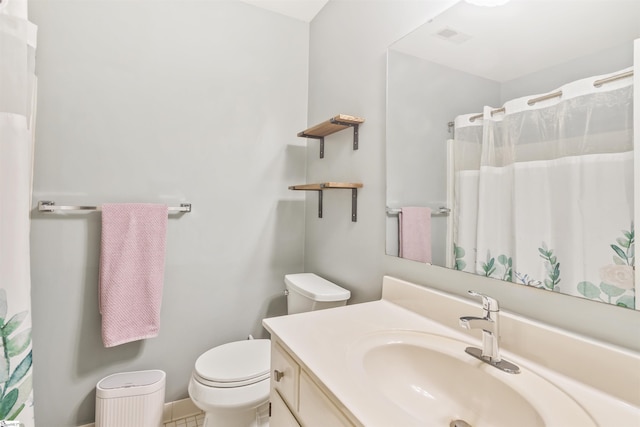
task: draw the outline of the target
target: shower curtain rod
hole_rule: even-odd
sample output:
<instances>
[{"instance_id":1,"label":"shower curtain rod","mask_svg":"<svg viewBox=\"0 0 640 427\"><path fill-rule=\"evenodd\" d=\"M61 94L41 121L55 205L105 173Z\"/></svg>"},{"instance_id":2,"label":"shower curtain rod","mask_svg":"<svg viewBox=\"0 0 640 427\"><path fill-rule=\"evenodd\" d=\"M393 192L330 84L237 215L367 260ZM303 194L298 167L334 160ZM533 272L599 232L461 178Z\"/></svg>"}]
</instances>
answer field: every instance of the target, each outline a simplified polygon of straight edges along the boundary
<instances>
[{"instance_id":1,"label":"shower curtain rod","mask_svg":"<svg viewBox=\"0 0 640 427\"><path fill-rule=\"evenodd\" d=\"M597 80L593 83L594 87L599 87L603 85L604 84L624 78L633 76L635 71L631 70L629 71L605 78Z\"/></svg>"},{"instance_id":2,"label":"shower curtain rod","mask_svg":"<svg viewBox=\"0 0 640 427\"><path fill-rule=\"evenodd\" d=\"M491 116L498 113L502 113L506 111L505 107L500 107L502 108L495 109L490 112ZM473 122L474 121L479 118L482 118L484 115L484 113L482 113L469 117L469 121Z\"/></svg>"},{"instance_id":3,"label":"shower curtain rod","mask_svg":"<svg viewBox=\"0 0 640 427\"><path fill-rule=\"evenodd\" d=\"M103 207L99 206L58 206L52 201L38 201L38 211L41 212L69 211L101 211ZM191 203L183 203L178 206L168 206L168 212L170 213L191 212Z\"/></svg>"},{"instance_id":4,"label":"shower curtain rod","mask_svg":"<svg viewBox=\"0 0 640 427\"><path fill-rule=\"evenodd\" d=\"M631 70L626 72L615 75L594 81L593 84L594 87L600 87L605 84L624 78L630 77L634 75L634 71ZM562 96L563 92L561 91L557 91L552 93L528 100L527 104L531 106L539 102L550 99ZM469 117L469 121L472 122L479 118L482 118L485 114L481 113L476 115ZM503 107L491 111L492 116L495 114L505 112L505 108Z\"/></svg>"}]
</instances>

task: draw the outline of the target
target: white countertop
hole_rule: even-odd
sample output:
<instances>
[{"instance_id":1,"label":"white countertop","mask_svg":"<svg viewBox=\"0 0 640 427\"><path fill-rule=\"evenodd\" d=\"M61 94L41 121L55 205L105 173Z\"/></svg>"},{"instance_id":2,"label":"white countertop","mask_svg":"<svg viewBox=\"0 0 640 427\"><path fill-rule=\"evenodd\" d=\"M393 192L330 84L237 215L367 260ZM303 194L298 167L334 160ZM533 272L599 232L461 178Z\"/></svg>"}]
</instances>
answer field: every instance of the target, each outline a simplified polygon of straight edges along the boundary
<instances>
[{"instance_id":1,"label":"white countertop","mask_svg":"<svg viewBox=\"0 0 640 427\"><path fill-rule=\"evenodd\" d=\"M269 332L277 336L278 341L291 351L300 362L330 390L339 401L365 426L415 425L415 421L408 416L405 420L401 411L389 410L389 402L377 401L375 393L368 393L366 384L360 383L352 374L346 362L351 344L359 338L381 330L398 329L430 331L434 333L441 332L448 335L452 330L386 301L382 300L374 302L273 318L265 319L263 323Z\"/></svg>"},{"instance_id":2,"label":"white countertop","mask_svg":"<svg viewBox=\"0 0 640 427\"><path fill-rule=\"evenodd\" d=\"M348 363L350 351L358 340L366 336L380 331L399 330L410 330L442 335L479 346L479 341L460 331L451 328L386 300L352 305L331 309L265 319L263 323L266 328L284 347L288 349L302 366L327 388L363 426L408 426L419 425L415 419L383 396L364 381L359 380ZM503 351L504 358L530 370L551 381L581 404L600 426L618 425L623 426L640 425L640 409L630 404L615 398L560 374ZM479 315L481 311L479 306L467 315Z\"/></svg>"}]
</instances>

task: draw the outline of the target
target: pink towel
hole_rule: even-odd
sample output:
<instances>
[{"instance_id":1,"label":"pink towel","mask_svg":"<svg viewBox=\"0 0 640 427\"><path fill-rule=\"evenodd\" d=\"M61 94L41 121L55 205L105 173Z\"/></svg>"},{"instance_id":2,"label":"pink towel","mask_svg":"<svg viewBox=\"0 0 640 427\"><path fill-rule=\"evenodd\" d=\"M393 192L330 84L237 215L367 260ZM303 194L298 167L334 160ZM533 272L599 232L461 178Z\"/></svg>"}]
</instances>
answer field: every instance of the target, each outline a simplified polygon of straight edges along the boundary
<instances>
[{"instance_id":1,"label":"pink towel","mask_svg":"<svg viewBox=\"0 0 640 427\"><path fill-rule=\"evenodd\" d=\"M102 339L105 347L112 347L129 342L157 336L159 331L165 256L166 234L168 218L168 207L164 205L142 204L102 204L102 231L100 269L100 311L102 315Z\"/></svg>"},{"instance_id":2,"label":"pink towel","mask_svg":"<svg viewBox=\"0 0 640 427\"><path fill-rule=\"evenodd\" d=\"M400 257L425 263L432 263L431 237L431 209L424 207L402 207L399 216L399 255Z\"/></svg>"}]
</instances>

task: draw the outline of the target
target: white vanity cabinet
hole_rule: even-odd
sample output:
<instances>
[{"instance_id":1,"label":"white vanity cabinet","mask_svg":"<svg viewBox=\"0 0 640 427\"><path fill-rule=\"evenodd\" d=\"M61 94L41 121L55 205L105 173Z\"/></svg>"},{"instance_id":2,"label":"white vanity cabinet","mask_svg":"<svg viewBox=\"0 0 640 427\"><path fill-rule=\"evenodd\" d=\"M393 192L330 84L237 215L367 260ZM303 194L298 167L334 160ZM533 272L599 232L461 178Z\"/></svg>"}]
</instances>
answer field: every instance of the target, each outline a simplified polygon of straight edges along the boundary
<instances>
[{"instance_id":1,"label":"white vanity cabinet","mask_svg":"<svg viewBox=\"0 0 640 427\"><path fill-rule=\"evenodd\" d=\"M289 352L282 347L274 337L272 337L271 364L271 412L270 427L298 427L355 426L312 378L310 374L305 371Z\"/></svg>"},{"instance_id":2,"label":"white vanity cabinet","mask_svg":"<svg viewBox=\"0 0 640 427\"><path fill-rule=\"evenodd\" d=\"M300 425L280 396L280 394L272 388L270 396L270 426L281 427L299 427Z\"/></svg>"}]
</instances>

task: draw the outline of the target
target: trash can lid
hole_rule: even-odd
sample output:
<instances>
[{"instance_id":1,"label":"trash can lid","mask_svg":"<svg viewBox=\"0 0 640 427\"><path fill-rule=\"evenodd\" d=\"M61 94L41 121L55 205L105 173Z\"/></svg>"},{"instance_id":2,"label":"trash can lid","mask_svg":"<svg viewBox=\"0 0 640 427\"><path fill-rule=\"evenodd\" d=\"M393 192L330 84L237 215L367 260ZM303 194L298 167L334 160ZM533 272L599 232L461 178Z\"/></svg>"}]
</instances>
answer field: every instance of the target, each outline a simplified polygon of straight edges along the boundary
<instances>
[{"instance_id":1,"label":"trash can lid","mask_svg":"<svg viewBox=\"0 0 640 427\"><path fill-rule=\"evenodd\" d=\"M103 379L98 383L98 388L107 389L137 387L150 385L161 381L165 375L164 371L154 370L150 370L146 371L142 371L119 373L108 376Z\"/></svg>"},{"instance_id":2,"label":"trash can lid","mask_svg":"<svg viewBox=\"0 0 640 427\"><path fill-rule=\"evenodd\" d=\"M158 390L164 386L165 372L160 370L148 370L141 371L118 373L107 376L98 382L97 387L97 395L100 397L120 397L123 395L138 395L147 394ZM116 393L114 394L117 390L122 391Z\"/></svg>"}]
</instances>

